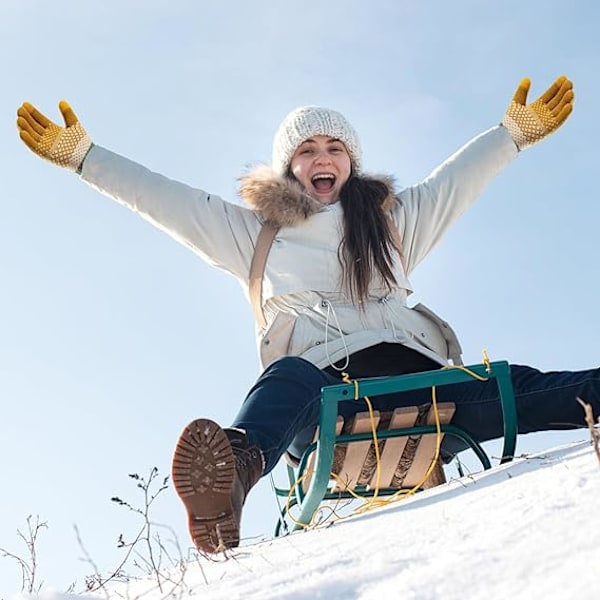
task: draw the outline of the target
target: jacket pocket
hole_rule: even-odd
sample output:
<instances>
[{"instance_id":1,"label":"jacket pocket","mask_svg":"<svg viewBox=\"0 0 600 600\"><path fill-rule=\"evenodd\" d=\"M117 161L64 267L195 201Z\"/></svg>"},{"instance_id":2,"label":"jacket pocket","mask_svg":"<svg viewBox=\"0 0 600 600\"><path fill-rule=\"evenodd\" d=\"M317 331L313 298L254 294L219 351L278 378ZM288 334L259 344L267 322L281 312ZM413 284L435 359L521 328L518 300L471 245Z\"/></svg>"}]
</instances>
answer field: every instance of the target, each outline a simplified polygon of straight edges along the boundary
<instances>
[{"instance_id":1,"label":"jacket pocket","mask_svg":"<svg viewBox=\"0 0 600 600\"><path fill-rule=\"evenodd\" d=\"M462 364L462 358L461 360L462 350L461 345L455 332L450 325L431 310L424 305L420 303L411 308L414 310L424 316L435 325L441 333L446 343L447 357L452 360L454 364Z\"/></svg>"},{"instance_id":2,"label":"jacket pocket","mask_svg":"<svg viewBox=\"0 0 600 600\"><path fill-rule=\"evenodd\" d=\"M288 313L278 312L273 321L260 339L260 346L259 350L260 354L262 367L265 368L274 361L288 354L290 343L296 322L297 317Z\"/></svg>"}]
</instances>

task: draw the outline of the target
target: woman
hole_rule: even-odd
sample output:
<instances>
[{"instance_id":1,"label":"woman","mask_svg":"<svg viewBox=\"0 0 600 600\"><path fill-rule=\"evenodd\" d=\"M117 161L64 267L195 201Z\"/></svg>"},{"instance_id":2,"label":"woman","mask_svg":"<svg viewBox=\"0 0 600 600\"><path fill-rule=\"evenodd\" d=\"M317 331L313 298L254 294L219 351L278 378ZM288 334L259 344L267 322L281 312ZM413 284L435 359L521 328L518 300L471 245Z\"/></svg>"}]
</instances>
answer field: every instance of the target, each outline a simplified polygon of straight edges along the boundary
<instances>
[{"instance_id":1,"label":"woman","mask_svg":"<svg viewBox=\"0 0 600 600\"><path fill-rule=\"evenodd\" d=\"M59 104L66 127L54 124L27 102L18 109L17 123L21 138L37 155L80 174L84 181L150 220L205 259L241 280L256 306L258 349L264 372L249 393L231 427L224 429L209 419L196 419L185 428L176 446L172 472L175 487L188 512L190 535L199 549L210 553L238 545L242 506L249 491L260 477L270 472L286 450L299 456L310 440L318 422L320 387L339 381L342 370L354 378L421 371L460 361L460 345L449 325L423 306L409 307L406 299L412 291L408 276L464 210L472 204L486 185L520 152L555 131L570 115L574 97L570 80L560 76L536 102L526 104L530 81L522 80L500 124L477 136L431 173L423 182L397 193L389 179L365 176L361 169L361 150L357 134L344 116L332 110L314 106L297 109L285 117L274 138L272 167L259 167L241 178L241 195L250 208L230 204L217 197L166 178L92 143L66 101ZM575 398L580 395L600 414L600 370L542 373L528 366L511 366L520 432L585 426L584 415ZM482 442L502 435L501 407L494 385L476 382L443 387L437 394L441 402L450 392L457 407L453 422ZM428 402L423 390L377 399L379 409ZM448 438L443 445L447 456L459 450ZM252 259L262 252L262 266ZM259 243L261 232L271 232Z\"/></svg>"}]
</instances>

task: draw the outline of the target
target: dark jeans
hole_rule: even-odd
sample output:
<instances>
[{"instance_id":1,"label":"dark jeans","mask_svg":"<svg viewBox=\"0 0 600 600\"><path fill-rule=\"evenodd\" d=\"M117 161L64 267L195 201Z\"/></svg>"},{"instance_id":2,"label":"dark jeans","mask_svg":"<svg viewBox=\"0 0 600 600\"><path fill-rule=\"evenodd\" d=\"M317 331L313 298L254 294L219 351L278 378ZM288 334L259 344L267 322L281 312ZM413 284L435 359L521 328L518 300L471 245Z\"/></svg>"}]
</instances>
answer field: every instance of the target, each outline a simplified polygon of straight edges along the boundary
<instances>
[{"instance_id":1,"label":"dark jeans","mask_svg":"<svg viewBox=\"0 0 600 600\"><path fill-rule=\"evenodd\" d=\"M299 357L285 357L270 365L259 378L248 394L232 426L245 429L250 443L261 448L265 459L265 474L271 471L288 448L298 457L310 441L319 420L320 391L323 386L340 382L333 369L321 370ZM542 372L529 366L511 365L511 373L517 408L519 433L580 428L586 426L583 408L577 401L577 397L592 405L596 419L600 413L600 368L574 372L570 371ZM437 387L438 402L450 401L456 403L456 410L452 423L464 429L479 442L501 437L503 433L502 411L495 380L475 381ZM354 360L349 370L352 377L376 376L381 368L385 367L385 374L398 374L438 368L437 364L413 351L397 346L404 358L393 368L386 364L386 352L379 352L380 360L374 361L368 355L366 361ZM375 410L388 411L400 406L413 406L431 403L431 389L424 389L371 398ZM462 442L451 436L445 436L443 447L444 455L446 459L464 448ZM342 402L340 411L344 416L365 410L365 402ZM360 353L353 358L360 359Z\"/></svg>"}]
</instances>

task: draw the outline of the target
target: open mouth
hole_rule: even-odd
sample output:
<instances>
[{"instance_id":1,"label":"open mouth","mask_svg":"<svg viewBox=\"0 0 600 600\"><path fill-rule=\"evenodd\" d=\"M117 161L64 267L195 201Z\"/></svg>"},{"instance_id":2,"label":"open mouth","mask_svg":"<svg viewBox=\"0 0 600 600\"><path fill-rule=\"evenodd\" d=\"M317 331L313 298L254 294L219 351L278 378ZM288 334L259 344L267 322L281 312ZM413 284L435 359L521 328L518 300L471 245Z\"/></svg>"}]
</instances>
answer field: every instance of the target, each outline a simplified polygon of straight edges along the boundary
<instances>
[{"instance_id":1,"label":"open mouth","mask_svg":"<svg viewBox=\"0 0 600 600\"><path fill-rule=\"evenodd\" d=\"M334 187L336 179L334 175L329 173L317 173L311 178L311 182L315 190L320 193L326 193L331 191Z\"/></svg>"}]
</instances>

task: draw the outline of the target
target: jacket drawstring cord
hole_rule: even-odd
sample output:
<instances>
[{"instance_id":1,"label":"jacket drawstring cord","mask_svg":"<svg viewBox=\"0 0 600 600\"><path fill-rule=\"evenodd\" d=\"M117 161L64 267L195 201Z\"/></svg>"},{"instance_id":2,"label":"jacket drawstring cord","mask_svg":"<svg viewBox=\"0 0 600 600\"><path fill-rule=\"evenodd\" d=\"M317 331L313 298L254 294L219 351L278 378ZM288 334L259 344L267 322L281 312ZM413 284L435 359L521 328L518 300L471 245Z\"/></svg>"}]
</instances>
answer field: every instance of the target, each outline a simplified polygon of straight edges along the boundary
<instances>
[{"instance_id":1,"label":"jacket drawstring cord","mask_svg":"<svg viewBox=\"0 0 600 600\"><path fill-rule=\"evenodd\" d=\"M331 367L340 372L345 371L349 365L350 357L348 349L345 341L345 337L332 304L329 300L325 299L323 302L327 307L325 330L325 349L327 358ZM336 366L329 355L328 346L328 332L331 314L333 314L335 325L340 335L343 344L345 356L345 363L340 367Z\"/></svg>"}]
</instances>

